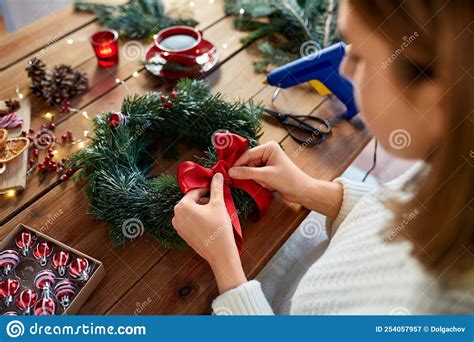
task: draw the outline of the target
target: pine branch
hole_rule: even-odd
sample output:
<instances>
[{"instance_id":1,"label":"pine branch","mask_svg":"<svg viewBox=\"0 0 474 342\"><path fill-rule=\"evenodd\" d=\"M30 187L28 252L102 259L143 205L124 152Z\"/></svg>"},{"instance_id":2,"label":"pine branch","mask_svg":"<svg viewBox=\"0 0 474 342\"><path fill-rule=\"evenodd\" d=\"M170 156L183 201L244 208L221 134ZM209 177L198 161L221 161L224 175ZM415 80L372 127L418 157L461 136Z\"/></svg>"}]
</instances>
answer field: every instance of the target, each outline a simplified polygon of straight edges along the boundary
<instances>
[{"instance_id":1,"label":"pine branch","mask_svg":"<svg viewBox=\"0 0 474 342\"><path fill-rule=\"evenodd\" d=\"M262 38L264 39L260 46L262 53L261 58L254 62L254 67L257 72L266 72L269 66L279 66L299 57L299 48L305 41L312 40L315 46L326 47L340 40L336 27L338 0L267 0L263 1L241 0L225 0L225 11L235 16L235 27L244 31L249 31L249 34L240 40L245 43L250 43ZM281 44L281 37L287 40L286 44ZM243 15L239 9L244 9ZM272 49L267 45L271 45Z\"/></svg>"},{"instance_id":2,"label":"pine branch","mask_svg":"<svg viewBox=\"0 0 474 342\"><path fill-rule=\"evenodd\" d=\"M93 13L102 25L119 32L120 37L127 39L144 39L149 38L162 29L169 26L176 25L181 25L196 26L197 22L192 19L178 18L172 18L165 15L162 0L130 0L124 4L114 5L87 2L82 0L75 0L74 4L75 10L85 12Z\"/></svg>"}]
</instances>

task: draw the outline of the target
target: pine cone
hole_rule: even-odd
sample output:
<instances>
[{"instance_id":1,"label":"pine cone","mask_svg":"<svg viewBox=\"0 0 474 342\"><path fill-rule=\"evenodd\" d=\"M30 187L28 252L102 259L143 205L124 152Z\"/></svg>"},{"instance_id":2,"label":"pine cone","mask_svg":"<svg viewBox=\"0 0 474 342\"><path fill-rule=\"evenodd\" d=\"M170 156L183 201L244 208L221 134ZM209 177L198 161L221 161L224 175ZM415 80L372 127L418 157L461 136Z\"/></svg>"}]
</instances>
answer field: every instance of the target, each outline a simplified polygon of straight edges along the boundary
<instances>
[{"instance_id":1,"label":"pine cone","mask_svg":"<svg viewBox=\"0 0 474 342\"><path fill-rule=\"evenodd\" d=\"M42 93L41 83L45 75L46 71L46 66L41 60L37 58L33 58L33 59L29 61L27 67L26 65L26 70L29 78L31 78L32 82L30 86L30 90L36 95L40 97L42 96L43 92Z\"/></svg>"},{"instance_id":2,"label":"pine cone","mask_svg":"<svg viewBox=\"0 0 474 342\"><path fill-rule=\"evenodd\" d=\"M7 99L9 100L5 100L5 104L8 108L10 112L10 113L14 112L18 109L20 108L20 104L18 100L14 99Z\"/></svg>"},{"instance_id":3,"label":"pine cone","mask_svg":"<svg viewBox=\"0 0 474 342\"><path fill-rule=\"evenodd\" d=\"M88 81L85 74L74 70L68 65L61 64L54 67L54 69L47 71L41 85L43 92L43 96L49 105L61 105L66 101L83 92L87 89Z\"/></svg>"}]
</instances>

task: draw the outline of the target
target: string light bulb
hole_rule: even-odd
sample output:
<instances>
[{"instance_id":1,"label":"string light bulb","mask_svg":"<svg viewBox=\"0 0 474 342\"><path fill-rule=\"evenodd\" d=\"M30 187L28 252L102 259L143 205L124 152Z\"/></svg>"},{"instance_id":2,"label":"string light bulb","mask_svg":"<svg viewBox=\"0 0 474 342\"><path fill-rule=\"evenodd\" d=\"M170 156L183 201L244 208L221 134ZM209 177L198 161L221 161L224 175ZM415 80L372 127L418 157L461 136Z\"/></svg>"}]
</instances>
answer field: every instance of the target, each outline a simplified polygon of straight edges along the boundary
<instances>
[{"instance_id":1,"label":"string light bulb","mask_svg":"<svg viewBox=\"0 0 474 342\"><path fill-rule=\"evenodd\" d=\"M16 194L16 190L14 189L9 189L11 190L7 190L5 193L5 196L8 198L14 198Z\"/></svg>"},{"instance_id":2,"label":"string light bulb","mask_svg":"<svg viewBox=\"0 0 474 342\"><path fill-rule=\"evenodd\" d=\"M54 118L54 115L52 113L48 112L45 114L45 118L50 121Z\"/></svg>"}]
</instances>

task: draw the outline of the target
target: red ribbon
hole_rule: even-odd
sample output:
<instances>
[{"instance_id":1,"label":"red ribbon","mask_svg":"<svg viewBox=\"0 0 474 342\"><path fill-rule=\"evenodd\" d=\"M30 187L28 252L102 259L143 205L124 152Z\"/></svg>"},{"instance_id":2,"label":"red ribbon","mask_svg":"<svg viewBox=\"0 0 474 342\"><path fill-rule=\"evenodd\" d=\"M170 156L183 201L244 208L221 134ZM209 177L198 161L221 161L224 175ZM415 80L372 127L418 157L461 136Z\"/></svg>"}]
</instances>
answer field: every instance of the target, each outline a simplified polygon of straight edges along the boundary
<instances>
[{"instance_id":1,"label":"red ribbon","mask_svg":"<svg viewBox=\"0 0 474 342\"><path fill-rule=\"evenodd\" d=\"M237 211L231 193L231 187L239 188L246 192L253 198L257 205L259 210L259 217L264 215L273 198L272 193L252 180L245 180L231 179L228 174L229 169L248 148L248 140L240 135L229 133L215 133L213 137L213 143L217 153L218 161L210 168L206 168L196 163L189 161L181 162L178 168L178 183L183 194L185 194L191 190L201 188L209 188L212 178L215 173L221 173L224 178L224 201L234 229L234 235L239 252L242 252L242 246L243 242L242 233Z\"/></svg>"}]
</instances>

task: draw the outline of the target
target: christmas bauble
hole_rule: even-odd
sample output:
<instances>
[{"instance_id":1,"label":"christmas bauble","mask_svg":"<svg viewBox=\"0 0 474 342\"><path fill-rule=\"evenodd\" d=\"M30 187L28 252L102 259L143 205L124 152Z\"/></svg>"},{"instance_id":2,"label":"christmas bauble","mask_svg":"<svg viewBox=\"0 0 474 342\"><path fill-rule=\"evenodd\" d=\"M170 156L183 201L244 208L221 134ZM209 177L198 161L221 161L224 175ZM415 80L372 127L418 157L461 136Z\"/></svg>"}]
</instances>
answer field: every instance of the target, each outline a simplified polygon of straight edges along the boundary
<instances>
[{"instance_id":1,"label":"christmas bauble","mask_svg":"<svg viewBox=\"0 0 474 342\"><path fill-rule=\"evenodd\" d=\"M87 281L89 277L89 275L90 269L88 260L84 258L79 257L72 261L70 265L69 266L69 273L72 278L81 280L82 281Z\"/></svg>"},{"instance_id":2,"label":"christmas bauble","mask_svg":"<svg viewBox=\"0 0 474 342\"><path fill-rule=\"evenodd\" d=\"M37 295L36 291L29 289L28 289L21 292L17 300L17 307L24 312L25 315L29 315L31 311L31 309L36 303L37 299Z\"/></svg>"},{"instance_id":3,"label":"christmas bauble","mask_svg":"<svg viewBox=\"0 0 474 342\"><path fill-rule=\"evenodd\" d=\"M50 315L54 315L56 311L56 304L52 298L48 297L42 297L36 304L34 310L34 314L38 316Z\"/></svg>"},{"instance_id":4,"label":"christmas bauble","mask_svg":"<svg viewBox=\"0 0 474 342\"><path fill-rule=\"evenodd\" d=\"M41 266L45 266L47 262L47 258L52 254L53 249L50 243L46 242L42 242L38 244L37 244L33 252L34 257L38 260Z\"/></svg>"},{"instance_id":5,"label":"christmas bauble","mask_svg":"<svg viewBox=\"0 0 474 342\"><path fill-rule=\"evenodd\" d=\"M15 241L16 242L16 246L19 248L22 255L25 256L28 254L29 250L33 245L34 244L34 240L33 235L29 232L23 232L19 234L18 234Z\"/></svg>"},{"instance_id":6,"label":"christmas bauble","mask_svg":"<svg viewBox=\"0 0 474 342\"><path fill-rule=\"evenodd\" d=\"M4 279L0 284L0 298L3 298L5 306L9 306L13 300L13 296L17 293L20 285L18 280L14 279Z\"/></svg>"},{"instance_id":7,"label":"christmas bauble","mask_svg":"<svg viewBox=\"0 0 474 342\"><path fill-rule=\"evenodd\" d=\"M13 269L18 264L19 260L19 254L17 251L13 250L6 250L1 253L0 254L0 267L3 268L3 275L8 276Z\"/></svg>"},{"instance_id":8,"label":"christmas bauble","mask_svg":"<svg viewBox=\"0 0 474 342\"><path fill-rule=\"evenodd\" d=\"M114 112L110 114L108 120L108 124L112 127L117 128L126 125L128 121L126 116L123 113L119 112Z\"/></svg>"},{"instance_id":9,"label":"christmas bauble","mask_svg":"<svg viewBox=\"0 0 474 342\"><path fill-rule=\"evenodd\" d=\"M57 269L58 273L61 277L65 275L66 271L66 267L69 261L70 257L70 256L69 252L65 251L59 251L54 254L52 259L52 263L53 267Z\"/></svg>"},{"instance_id":10,"label":"christmas bauble","mask_svg":"<svg viewBox=\"0 0 474 342\"><path fill-rule=\"evenodd\" d=\"M55 295L56 297L64 308L68 307L72 299L76 292L76 288L72 282L68 279L67 279L60 281L55 287Z\"/></svg>"},{"instance_id":11,"label":"christmas bauble","mask_svg":"<svg viewBox=\"0 0 474 342\"><path fill-rule=\"evenodd\" d=\"M36 276L34 281L35 285L38 289L43 291L47 293L52 289L55 282L56 278L55 274L50 270L44 270L39 272Z\"/></svg>"}]
</instances>

